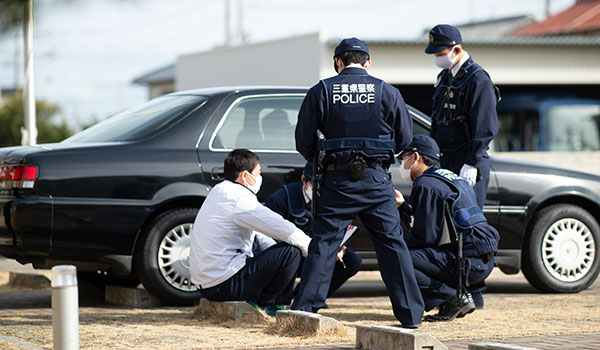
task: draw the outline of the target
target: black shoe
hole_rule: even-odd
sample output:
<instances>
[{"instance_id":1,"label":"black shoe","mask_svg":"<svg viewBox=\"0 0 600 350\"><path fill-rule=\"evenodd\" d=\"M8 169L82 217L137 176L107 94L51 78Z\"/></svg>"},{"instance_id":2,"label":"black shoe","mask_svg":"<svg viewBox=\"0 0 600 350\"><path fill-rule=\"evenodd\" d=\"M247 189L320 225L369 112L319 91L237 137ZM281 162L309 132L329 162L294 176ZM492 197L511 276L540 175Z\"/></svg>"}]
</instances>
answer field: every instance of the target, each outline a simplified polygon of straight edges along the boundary
<instances>
[{"instance_id":1,"label":"black shoe","mask_svg":"<svg viewBox=\"0 0 600 350\"><path fill-rule=\"evenodd\" d=\"M412 329L417 329L421 324L420 322L416 324L407 325L401 324L402 329L403 328Z\"/></svg>"},{"instance_id":2,"label":"black shoe","mask_svg":"<svg viewBox=\"0 0 600 350\"><path fill-rule=\"evenodd\" d=\"M458 318L462 318L466 316L468 314L473 312L477 309L479 309L477 306L476 307L471 309L464 313L461 313L456 316ZM467 296L470 301L475 305L474 299L471 293L466 293ZM484 306L480 307L483 308L483 307Z\"/></svg>"},{"instance_id":3,"label":"black shoe","mask_svg":"<svg viewBox=\"0 0 600 350\"><path fill-rule=\"evenodd\" d=\"M459 298L454 296L440 307L438 314L434 315L429 315L425 317L425 320L431 322L446 322L451 321L459 315L465 315L475 310L475 305L468 292Z\"/></svg>"}]
</instances>

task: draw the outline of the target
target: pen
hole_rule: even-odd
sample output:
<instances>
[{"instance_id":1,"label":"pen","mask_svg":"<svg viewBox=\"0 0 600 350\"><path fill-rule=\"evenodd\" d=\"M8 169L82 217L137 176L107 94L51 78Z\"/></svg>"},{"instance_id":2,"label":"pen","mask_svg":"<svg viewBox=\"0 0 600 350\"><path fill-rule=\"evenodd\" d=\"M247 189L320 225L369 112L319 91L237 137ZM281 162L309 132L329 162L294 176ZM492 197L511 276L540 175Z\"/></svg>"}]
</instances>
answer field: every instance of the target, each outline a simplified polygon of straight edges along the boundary
<instances>
[{"instance_id":1,"label":"pen","mask_svg":"<svg viewBox=\"0 0 600 350\"><path fill-rule=\"evenodd\" d=\"M343 260L344 259L340 257L339 260L341 263L344 269L346 269L346 265Z\"/></svg>"}]
</instances>

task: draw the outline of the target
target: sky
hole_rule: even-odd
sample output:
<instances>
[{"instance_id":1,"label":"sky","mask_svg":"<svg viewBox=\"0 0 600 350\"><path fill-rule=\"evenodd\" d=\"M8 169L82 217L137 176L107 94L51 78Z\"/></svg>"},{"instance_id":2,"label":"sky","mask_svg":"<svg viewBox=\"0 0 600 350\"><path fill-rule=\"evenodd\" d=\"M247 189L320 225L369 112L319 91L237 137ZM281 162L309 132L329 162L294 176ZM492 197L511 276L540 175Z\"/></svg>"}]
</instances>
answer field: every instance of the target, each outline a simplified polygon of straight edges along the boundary
<instances>
[{"instance_id":1,"label":"sky","mask_svg":"<svg viewBox=\"0 0 600 350\"><path fill-rule=\"evenodd\" d=\"M147 88L131 83L136 77L175 62L178 55L210 50L225 43L225 0L34 0L35 15L35 92L37 98L56 103L62 108L56 119L67 121L75 130L95 120L101 120L122 110L147 101ZM232 0L232 25L237 43L241 41L240 33L244 33L247 42L251 43L322 31L331 37L357 36L363 39L416 39L426 30L438 23L460 24L526 14L540 20L544 19L546 0L301 0ZM20 29L0 34L0 87L12 87L23 82L23 37ZM551 0L550 13L555 14L573 5L576 0Z\"/></svg>"}]
</instances>

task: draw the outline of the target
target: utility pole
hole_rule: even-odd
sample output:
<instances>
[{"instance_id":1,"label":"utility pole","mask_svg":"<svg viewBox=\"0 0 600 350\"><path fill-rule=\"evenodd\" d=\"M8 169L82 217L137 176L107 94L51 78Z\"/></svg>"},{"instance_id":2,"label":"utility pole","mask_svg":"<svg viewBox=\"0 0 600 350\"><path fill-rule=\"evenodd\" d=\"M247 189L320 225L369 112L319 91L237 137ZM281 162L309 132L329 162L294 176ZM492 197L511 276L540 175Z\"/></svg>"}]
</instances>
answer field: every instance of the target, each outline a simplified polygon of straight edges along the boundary
<instances>
[{"instance_id":1,"label":"utility pole","mask_svg":"<svg viewBox=\"0 0 600 350\"><path fill-rule=\"evenodd\" d=\"M29 0L25 6L24 36L25 52L25 77L23 91L24 114L25 128L21 128L22 134L22 145L35 145L37 141L36 112L35 101L34 78L34 37L33 0Z\"/></svg>"},{"instance_id":2,"label":"utility pole","mask_svg":"<svg viewBox=\"0 0 600 350\"><path fill-rule=\"evenodd\" d=\"M545 18L548 18L550 16L550 12L551 0L545 0Z\"/></svg>"},{"instance_id":3,"label":"utility pole","mask_svg":"<svg viewBox=\"0 0 600 350\"><path fill-rule=\"evenodd\" d=\"M231 13L231 0L225 0L225 34L226 32L225 45L227 47L231 47L233 43L232 31L231 26L232 26Z\"/></svg>"},{"instance_id":4,"label":"utility pole","mask_svg":"<svg viewBox=\"0 0 600 350\"><path fill-rule=\"evenodd\" d=\"M243 24L244 17L243 0L238 0L237 4L238 8L238 26L239 44L245 44L247 40L247 36L244 30L244 22Z\"/></svg>"},{"instance_id":5,"label":"utility pole","mask_svg":"<svg viewBox=\"0 0 600 350\"><path fill-rule=\"evenodd\" d=\"M15 40L14 63L14 84L15 92L17 92L21 85L21 76L23 73L21 69L21 59L22 59L21 55L20 32L19 30L15 30Z\"/></svg>"}]
</instances>

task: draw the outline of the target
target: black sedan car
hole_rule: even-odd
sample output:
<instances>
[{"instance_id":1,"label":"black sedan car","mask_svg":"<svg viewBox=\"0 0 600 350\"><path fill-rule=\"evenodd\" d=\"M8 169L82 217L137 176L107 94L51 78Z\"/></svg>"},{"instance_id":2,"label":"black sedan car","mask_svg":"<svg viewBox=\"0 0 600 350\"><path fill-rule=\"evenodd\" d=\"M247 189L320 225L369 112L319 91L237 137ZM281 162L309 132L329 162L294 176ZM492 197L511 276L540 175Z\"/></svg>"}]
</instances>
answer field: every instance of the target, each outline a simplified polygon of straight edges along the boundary
<instances>
[{"instance_id":1,"label":"black sedan car","mask_svg":"<svg viewBox=\"0 0 600 350\"><path fill-rule=\"evenodd\" d=\"M41 269L64 263L75 264L82 273L100 273L108 283L143 284L147 290L169 304L189 303L198 297L198 292L189 279L189 233L197 211L211 188L223 178L223 160L231 149L247 147L260 155L264 182L258 198L263 201L283 184L298 180L305 160L295 151L294 130L298 110L307 90L303 88L260 87L206 89L176 93L160 97L108 119L57 144L0 148L0 254ZM600 270L599 246L600 242L600 177L584 173L492 158L492 173L484 211L490 223L500 231L501 237L497 263L505 273L516 273L522 270L532 285L544 291L557 292L576 292L586 288L596 279ZM363 269L377 269L377 263L368 234L363 230L352 242L352 248L363 257ZM430 118L411 108L415 133L428 133ZM411 189L395 175L393 184L407 196ZM393 164L391 174L398 174L398 164Z\"/></svg>"}]
</instances>

